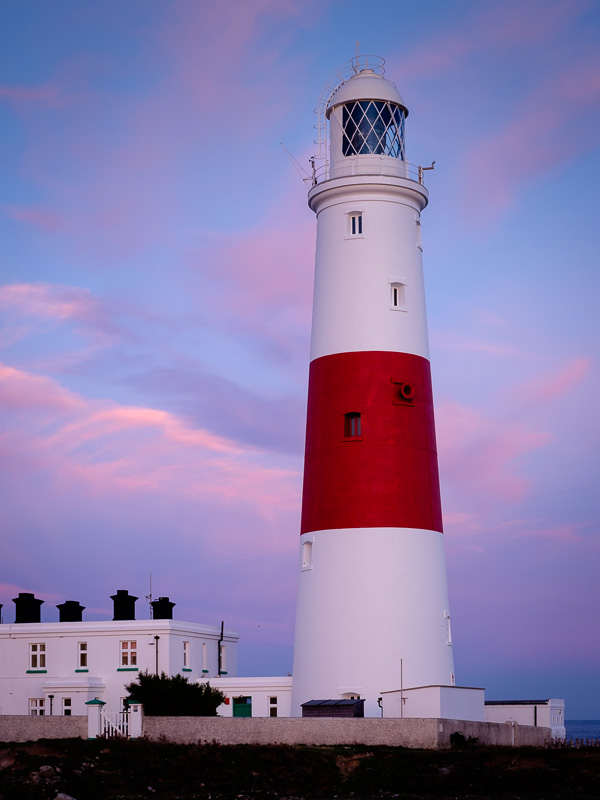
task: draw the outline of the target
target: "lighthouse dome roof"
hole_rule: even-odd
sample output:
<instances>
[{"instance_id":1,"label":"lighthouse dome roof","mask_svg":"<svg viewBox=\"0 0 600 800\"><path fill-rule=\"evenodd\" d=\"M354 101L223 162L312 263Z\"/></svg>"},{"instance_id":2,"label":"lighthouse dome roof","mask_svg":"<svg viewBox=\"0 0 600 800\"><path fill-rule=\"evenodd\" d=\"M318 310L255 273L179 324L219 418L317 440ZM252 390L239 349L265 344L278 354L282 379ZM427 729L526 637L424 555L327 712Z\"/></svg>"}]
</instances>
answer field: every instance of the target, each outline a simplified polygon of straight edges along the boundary
<instances>
[{"instance_id":1,"label":"lighthouse dome roof","mask_svg":"<svg viewBox=\"0 0 600 800\"><path fill-rule=\"evenodd\" d=\"M408 111L401 96L393 83L371 69L363 69L342 83L334 91L327 102L327 117L332 109L338 105L356 101L369 100L387 101L399 105L404 109L406 116L408 116Z\"/></svg>"}]
</instances>

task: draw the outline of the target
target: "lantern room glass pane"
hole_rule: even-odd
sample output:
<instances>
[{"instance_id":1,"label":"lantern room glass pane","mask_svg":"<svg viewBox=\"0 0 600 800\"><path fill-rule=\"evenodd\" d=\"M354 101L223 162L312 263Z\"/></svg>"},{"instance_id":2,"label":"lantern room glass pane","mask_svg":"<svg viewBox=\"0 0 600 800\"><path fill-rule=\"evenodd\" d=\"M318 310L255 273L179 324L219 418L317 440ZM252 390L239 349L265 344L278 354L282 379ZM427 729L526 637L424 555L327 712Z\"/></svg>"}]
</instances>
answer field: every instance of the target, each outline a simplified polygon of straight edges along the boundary
<instances>
[{"instance_id":1,"label":"lantern room glass pane","mask_svg":"<svg viewBox=\"0 0 600 800\"><path fill-rule=\"evenodd\" d=\"M404 125L405 117L403 109L397 105L389 102L370 100L363 100L343 105L343 136L342 151L344 156L349 156L367 154L376 154L390 156L404 160Z\"/></svg>"}]
</instances>

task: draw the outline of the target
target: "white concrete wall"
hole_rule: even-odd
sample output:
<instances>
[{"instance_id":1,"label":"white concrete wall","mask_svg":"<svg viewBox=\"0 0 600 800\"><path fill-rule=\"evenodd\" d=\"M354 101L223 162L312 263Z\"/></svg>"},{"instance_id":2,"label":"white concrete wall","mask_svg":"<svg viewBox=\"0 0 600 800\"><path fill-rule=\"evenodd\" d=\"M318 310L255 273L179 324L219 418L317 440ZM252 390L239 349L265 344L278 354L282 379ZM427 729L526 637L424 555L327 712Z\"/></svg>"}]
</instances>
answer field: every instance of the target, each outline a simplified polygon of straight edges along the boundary
<instances>
[{"instance_id":1,"label":"white concrete wall","mask_svg":"<svg viewBox=\"0 0 600 800\"><path fill-rule=\"evenodd\" d=\"M388 718L398 717L405 718L435 718L477 721L484 721L484 689L465 687L439 686L426 686L382 693L383 717Z\"/></svg>"},{"instance_id":2,"label":"white concrete wall","mask_svg":"<svg viewBox=\"0 0 600 800\"><path fill-rule=\"evenodd\" d=\"M397 351L429 358L429 353L422 260L417 223L426 201L427 191L414 182L381 177L376 184L370 177L358 176L350 180L339 180L317 185L309 195L310 206L317 212L317 239L311 347L311 360L334 353L365 351ZM406 311L392 310L390 280L405 283ZM363 235L349 236L349 215L353 212L363 213Z\"/></svg>"},{"instance_id":3,"label":"white concrete wall","mask_svg":"<svg viewBox=\"0 0 600 800\"><path fill-rule=\"evenodd\" d=\"M451 685L454 667L447 614L448 601L443 534L419 529L369 528L324 531L305 535L313 538L312 569L300 569L294 660L292 715L301 716L301 703L311 700L340 698L346 694L355 694L365 699L365 715L377 717L382 713L376 701L383 691L392 691L402 686Z\"/></svg>"},{"instance_id":4,"label":"white concrete wall","mask_svg":"<svg viewBox=\"0 0 600 800\"><path fill-rule=\"evenodd\" d=\"M564 724L564 699L552 698L536 702L485 704L485 721L500 722L514 721L521 725L538 726L551 728L554 738L566 738L566 730Z\"/></svg>"},{"instance_id":5,"label":"white concrete wall","mask_svg":"<svg viewBox=\"0 0 600 800\"><path fill-rule=\"evenodd\" d=\"M290 717L291 711L292 677L246 677L230 678L214 678L210 682L212 687L219 689L225 694L228 701L220 706L217 711L220 717L233 717L233 697L251 697L252 717L270 717L273 707L277 710L276 717ZM272 698L277 699L275 703L270 702Z\"/></svg>"},{"instance_id":6,"label":"white concrete wall","mask_svg":"<svg viewBox=\"0 0 600 800\"><path fill-rule=\"evenodd\" d=\"M185 674L192 680L214 677L217 672L217 648L220 632L219 628L172 620L116 621L65 623L39 623L0 625L0 714L29 714L29 698L46 698L44 714L50 713L48 695L53 694L53 715L62 715L62 699L69 696L73 715L86 713L85 702L96 697L106 702L106 710L120 710L121 701L127 694L124 687L144 671L154 672L156 667L155 635L159 635L158 669L169 674ZM137 645L137 669L122 670L120 641L135 641ZM45 671L30 672L30 646L32 642L45 643ZM225 638L228 672L237 672L237 634L227 631ZM87 642L87 667L82 669L78 662L78 642ZM183 672L183 641L190 641L190 671ZM202 673L202 642L207 644L209 673Z\"/></svg>"}]
</instances>

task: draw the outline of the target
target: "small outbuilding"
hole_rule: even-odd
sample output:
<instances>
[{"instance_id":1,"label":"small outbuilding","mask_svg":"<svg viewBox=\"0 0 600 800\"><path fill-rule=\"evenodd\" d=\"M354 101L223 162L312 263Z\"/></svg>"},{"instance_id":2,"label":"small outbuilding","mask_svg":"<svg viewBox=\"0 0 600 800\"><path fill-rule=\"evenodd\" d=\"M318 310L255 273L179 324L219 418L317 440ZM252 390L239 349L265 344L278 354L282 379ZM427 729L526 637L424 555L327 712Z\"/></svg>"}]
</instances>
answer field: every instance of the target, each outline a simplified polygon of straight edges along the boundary
<instances>
[{"instance_id":1,"label":"small outbuilding","mask_svg":"<svg viewBox=\"0 0 600 800\"><path fill-rule=\"evenodd\" d=\"M302 717L330 717L339 718L364 717L364 699L331 699L327 700L312 700L302 704Z\"/></svg>"}]
</instances>

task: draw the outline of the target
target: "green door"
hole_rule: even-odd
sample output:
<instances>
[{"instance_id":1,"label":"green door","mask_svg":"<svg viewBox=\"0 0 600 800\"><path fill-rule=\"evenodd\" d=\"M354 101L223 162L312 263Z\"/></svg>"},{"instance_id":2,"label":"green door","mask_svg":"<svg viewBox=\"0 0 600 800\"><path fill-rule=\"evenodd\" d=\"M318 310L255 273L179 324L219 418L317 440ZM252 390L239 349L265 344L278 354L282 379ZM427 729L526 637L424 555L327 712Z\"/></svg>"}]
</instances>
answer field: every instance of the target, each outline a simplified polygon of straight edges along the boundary
<instances>
[{"instance_id":1,"label":"green door","mask_svg":"<svg viewBox=\"0 0 600 800\"><path fill-rule=\"evenodd\" d=\"M252 697L233 697L233 717L252 717Z\"/></svg>"}]
</instances>

